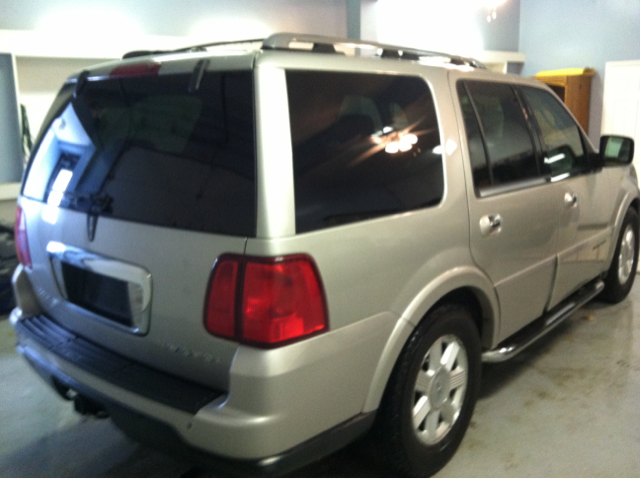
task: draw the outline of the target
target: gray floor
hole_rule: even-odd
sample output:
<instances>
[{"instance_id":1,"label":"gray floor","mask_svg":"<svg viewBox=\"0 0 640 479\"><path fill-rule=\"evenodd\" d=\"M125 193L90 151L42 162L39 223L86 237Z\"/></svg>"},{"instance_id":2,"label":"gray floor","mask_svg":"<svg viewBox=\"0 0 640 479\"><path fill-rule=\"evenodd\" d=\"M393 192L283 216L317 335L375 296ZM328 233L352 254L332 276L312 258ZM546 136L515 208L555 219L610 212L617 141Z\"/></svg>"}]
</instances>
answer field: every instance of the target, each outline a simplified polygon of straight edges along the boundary
<instances>
[{"instance_id":1,"label":"gray floor","mask_svg":"<svg viewBox=\"0 0 640 479\"><path fill-rule=\"evenodd\" d=\"M594 302L579 312L537 344L509 363L484 368L482 391L471 426L459 450L452 460L438 475L443 477L640 476L640 284L638 280L628 300L613 307ZM0 475L5 477L20 476L134 477L205 476L210 474L130 441L108 421L77 417L69 405L50 391L14 351L14 336L8 321L0 319ZM369 461L363 448L350 448L299 471L295 475L320 477L383 476L393 474Z\"/></svg>"}]
</instances>

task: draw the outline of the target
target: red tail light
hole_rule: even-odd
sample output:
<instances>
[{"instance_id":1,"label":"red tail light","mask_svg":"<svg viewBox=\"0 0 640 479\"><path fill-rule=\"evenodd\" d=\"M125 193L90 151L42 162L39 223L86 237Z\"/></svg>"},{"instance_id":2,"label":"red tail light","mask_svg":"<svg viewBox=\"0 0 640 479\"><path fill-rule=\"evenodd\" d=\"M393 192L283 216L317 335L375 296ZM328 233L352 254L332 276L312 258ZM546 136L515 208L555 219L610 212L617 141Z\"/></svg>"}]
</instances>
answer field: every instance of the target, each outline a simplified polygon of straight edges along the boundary
<instances>
[{"instance_id":1,"label":"red tail light","mask_svg":"<svg viewBox=\"0 0 640 479\"><path fill-rule=\"evenodd\" d=\"M318 272L314 262L309 256L301 255L273 258L255 258L230 255L224 255L217 262L212 273L209 295L207 301L205 323L208 330L213 334L234 339L241 342L269 347L278 346L326 330L328 326L324 293Z\"/></svg>"},{"instance_id":2,"label":"red tail light","mask_svg":"<svg viewBox=\"0 0 640 479\"><path fill-rule=\"evenodd\" d=\"M25 216L21 207L19 206L16 213L16 219L14 229L16 249L19 262L32 269L32 263L29 250Z\"/></svg>"},{"instance_id":3,"label":"red tail light","mask_svg":"<svg viewBox=\"0 0 640 479\"><path fill-rule=\"evenodd\" d=\"M263 343L273 344L308 335L326 328L324 299L315 268L309 257L293 256L278 262L274 261L262 263L256 262L247 262L245 271L242 313L242 325L243 339Z\"/></svg>"}]
</instances>

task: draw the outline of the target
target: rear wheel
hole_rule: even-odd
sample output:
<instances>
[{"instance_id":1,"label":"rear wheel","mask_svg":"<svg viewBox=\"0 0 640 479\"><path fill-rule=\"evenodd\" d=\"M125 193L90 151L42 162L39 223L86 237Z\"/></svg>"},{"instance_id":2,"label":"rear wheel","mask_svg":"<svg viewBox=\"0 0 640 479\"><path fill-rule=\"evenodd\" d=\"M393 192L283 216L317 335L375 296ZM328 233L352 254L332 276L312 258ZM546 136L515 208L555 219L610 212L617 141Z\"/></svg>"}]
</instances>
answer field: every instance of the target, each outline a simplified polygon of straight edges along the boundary
<instances>
[{"instance_id":1,"label":"rear wheel","mask_svg":"<svg viewBox=\"0 0 640 479\"><path fill-rule=\"evenodd\" d=\"M612 303L617 303L623 300L628 294L634 282L638 261L638 249L639 245L638 236L638 226L639 224L638 215L635 210L629 209L626 214L623 222L610 268L605 279L605 288L602 293L601 298L606 301Z\"/></svg>"},{"instance_id":2,"label":"rear wheel","mask_svg":"<svg viewBox=\"0 0 640 479\"><path fill-rule=\"evenodd\" d=\"M480 344L478 332L471 314L465 308L455 305L444 305L432 311L415 330L400 356L390 379L380 411L378 429L389 462L401 473L414 476L432 475L444 466L456 451L468 427L477 397L480 380Z\"/></svg>"}]
</instances>

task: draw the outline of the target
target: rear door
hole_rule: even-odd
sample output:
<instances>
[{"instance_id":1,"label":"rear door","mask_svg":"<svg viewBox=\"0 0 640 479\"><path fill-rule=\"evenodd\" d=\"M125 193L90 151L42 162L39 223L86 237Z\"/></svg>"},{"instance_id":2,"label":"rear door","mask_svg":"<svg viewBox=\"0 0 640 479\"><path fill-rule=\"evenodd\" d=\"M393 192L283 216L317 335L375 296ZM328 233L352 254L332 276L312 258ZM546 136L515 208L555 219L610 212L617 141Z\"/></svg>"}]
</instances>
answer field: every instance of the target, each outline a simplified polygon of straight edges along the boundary
<instances>
[{"instance_id":1,"label":"rear door","mask_svg":"<svg viewBox=\"0 0 640 479\"><path fill-rule=\"evenodd\" d=\"M513 86L507 83L482 81L459 81L456 85L466 132L467 146L473 184L469 198L471 248L474 259L494 283L500 303L501 316L500 337L506 338L543 313L550 294L554 275L557 240L557 228L562 206L557 186L547 181L542 172L538 156L537 137L527 121L525 112Z\"/></svg>"},{"instance_id":2,"label":"rear door","mask_svg":"<svg viewBox=\"0 0 640 479\"><path fill-rule=\"evenodd\" d=\"M106 72L96 71L64 86L43 129L25 181L20 203L26 216L33 269L28 273L46 314L72 331L113 351L165 371L221 389L227 388L229 367L237 345L208 335L202 322L210 270L221 253L243 253L247 237L256 236L256 202L252 56L237 56L204 62L197 59L164 62L158 60L124 64Z\"/></svg>"}]
</instances>

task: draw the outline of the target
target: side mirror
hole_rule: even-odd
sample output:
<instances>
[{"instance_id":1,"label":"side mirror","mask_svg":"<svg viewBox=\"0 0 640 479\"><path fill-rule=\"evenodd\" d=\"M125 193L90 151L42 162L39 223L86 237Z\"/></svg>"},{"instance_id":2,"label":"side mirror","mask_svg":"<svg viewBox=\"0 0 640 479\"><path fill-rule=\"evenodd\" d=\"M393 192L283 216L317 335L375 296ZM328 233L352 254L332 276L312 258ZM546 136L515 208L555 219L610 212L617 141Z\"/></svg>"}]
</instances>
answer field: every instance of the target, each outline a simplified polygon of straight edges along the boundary
<instances>
[{"instance_id":1,"label":"side mirror","mask_svg":"<svg viewBox=\"0 0 640 479\"><path fill-rule=\"evenodd\" d=\"M606 135L601 137L600 144L600 150L599 155L605 165L626 165L632 162L634 155L634 140L627 137Z\"/></svg>"}]
</instances>

